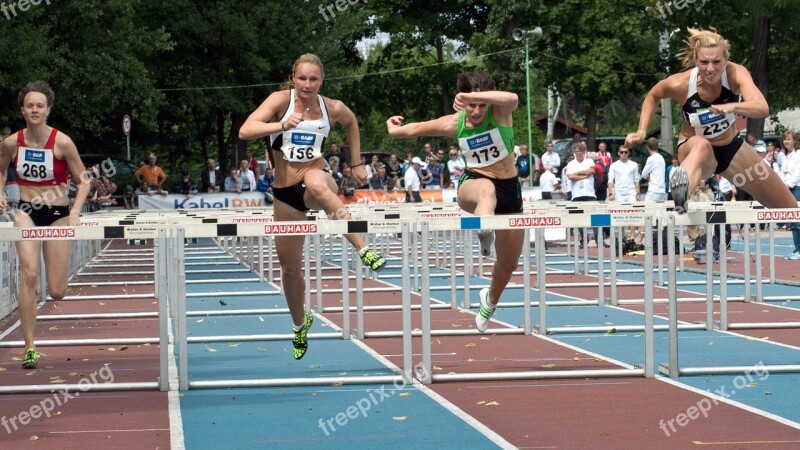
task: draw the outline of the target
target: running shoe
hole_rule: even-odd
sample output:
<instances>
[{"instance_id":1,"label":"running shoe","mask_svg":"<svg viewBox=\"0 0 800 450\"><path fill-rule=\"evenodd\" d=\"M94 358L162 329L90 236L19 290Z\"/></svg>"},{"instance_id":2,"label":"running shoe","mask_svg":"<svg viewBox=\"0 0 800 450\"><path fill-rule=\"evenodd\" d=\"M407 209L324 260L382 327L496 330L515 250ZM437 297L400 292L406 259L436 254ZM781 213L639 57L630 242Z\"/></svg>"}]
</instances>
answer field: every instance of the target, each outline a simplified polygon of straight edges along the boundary
<instances>
[{"instance_id":1,"label":"running shoe","mask_svg":"<svg viewBox=\"0 0 800 450\"><path fill-rule=\"evenodd\" d=\"M387 262L385 258L380 254L368 248L361 257L362 263L369 267L373 271L377 272L384 268Z\"/></svg>"},{"instance_id":2,"label":"running shoe","mask_svg":"<svg viewBox=\"0 0 800 450\"><path fill-rule=\"evenodd\" d=\"M679 166L672 174L670 181L670 187L675 205L675 211L679 214L685 214L687 211L687 205L689 197L688 186L688 174L685 168Z\"/></svg>"},{"instance_id":3,"label":"running shoe","mask_svg":"<svg viewBox=\"0 0 800 450\"><path fill-rule=\"evenodd\" d=\"M478 232L478 238L480 243L480 247L481 253L484 257L488 257L491 253L492 246L494 245L495 237L493 230L482 230Z\"/></svg>"},{"instance_id":4,"label":"running shoe","mask_svg":"<svg viewBox=\"0 0 800 450\"><path fill-rule=\"evenodd\" d=\"M796 252L789 254L784 257L787 260L800 260L800 253Z\"/></svg>"},{"instance_id":5,"label":"running shoe","mask_svg":"<svg viewBox=\"0 0 800 450\"><path fill-rule=\"evenodd\" d=\"M303 357L308 347L307 334L313 322L313 316L309 313L305 314L306 319L304 325L298 330L294 330L295 336L293 339L293 357L298 360Z\"/></svg>"},{"instance_id":6,"label":"running shoe","mask_svg":"<svg viewBox=\"0 0 800 450\"><path fill-rule=\"evenodd\" d=\"M34 348L30 348L26 351L22 366L23 369L36 369L38 361L39 355Z\"/></svg>"},{"instance_id":7,"label":"running shoe","mask_svg":"<svg viewBox=\"0 0 800 450\"><path fill-rule=\"evenodd\" d=\"M476 316L476 324L477 328L481 333L485 332L488 327L488 323L496 309L495 305L491 305L488 298L489 290L488 288L484 288L479 291L480 306L478 314Z\"/></svg>"}]
</instances>

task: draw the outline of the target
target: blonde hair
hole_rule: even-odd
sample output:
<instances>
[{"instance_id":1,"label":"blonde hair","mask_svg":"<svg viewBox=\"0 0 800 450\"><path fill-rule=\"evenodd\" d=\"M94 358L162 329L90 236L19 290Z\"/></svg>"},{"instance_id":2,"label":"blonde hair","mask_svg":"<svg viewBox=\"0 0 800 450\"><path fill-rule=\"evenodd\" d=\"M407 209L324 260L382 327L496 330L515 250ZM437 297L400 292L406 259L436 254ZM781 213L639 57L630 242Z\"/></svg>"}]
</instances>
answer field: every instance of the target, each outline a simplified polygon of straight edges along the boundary
<instances>
[{"instance_id":1,"label":"blonde hair","mask_svg":"<svg viewBox=\"0 0 800 450\"><path fill-rule=\"evenodd\" d=\"M296 71L298 65L305 63L309 63L318 66L323 77L324 77L324 70L323 65L321 59L316 55L311 53L307 53L302 55L296 59L293 65L292 73L289 78L289 80L281 85L281 90L293 89L294 87L293 77Z\"/></svg>"},{"instance_id":2,"label":"blonde hair","mask_svg":"<svg viewBox=\"0 0 800 450\"><path fill-rule=\"evenodd\" d=\"M689 36L684 42L686 46L683 51L678 54L678 58L682 61L683 68L688 69L693 68L696 64L695 60L697 52L700 48L709 48L720 47L726 61L729 60L730 43L719 34L713 26L710 30L692 28L688 28Z\"/></svg>"}]
</instances>

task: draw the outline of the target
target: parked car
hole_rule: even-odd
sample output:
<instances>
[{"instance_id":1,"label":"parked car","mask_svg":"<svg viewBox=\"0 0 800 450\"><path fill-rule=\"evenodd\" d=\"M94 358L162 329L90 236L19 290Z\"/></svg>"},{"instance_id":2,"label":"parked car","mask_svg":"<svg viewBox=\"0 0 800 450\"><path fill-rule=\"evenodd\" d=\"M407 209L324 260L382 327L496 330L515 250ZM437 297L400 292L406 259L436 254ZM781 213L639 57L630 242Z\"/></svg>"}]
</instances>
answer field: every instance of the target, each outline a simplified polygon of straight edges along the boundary
<instances>
[{"instance_id":1,"label":"parked car","mask_svg":"<svg viewBox=\"0 0 800 450\"><path fill-rule=\"evenodd\" d=\"M95 165L99 165L101 169L105 169L113 182L118 186L115 195L122 195L126 185L131 185L135 190L138 185L134 173L139 167L139 165L129 160L115 156L104 154L81 154L80 156L83 163L87 169Z\"/></svg>"}]
</instances>

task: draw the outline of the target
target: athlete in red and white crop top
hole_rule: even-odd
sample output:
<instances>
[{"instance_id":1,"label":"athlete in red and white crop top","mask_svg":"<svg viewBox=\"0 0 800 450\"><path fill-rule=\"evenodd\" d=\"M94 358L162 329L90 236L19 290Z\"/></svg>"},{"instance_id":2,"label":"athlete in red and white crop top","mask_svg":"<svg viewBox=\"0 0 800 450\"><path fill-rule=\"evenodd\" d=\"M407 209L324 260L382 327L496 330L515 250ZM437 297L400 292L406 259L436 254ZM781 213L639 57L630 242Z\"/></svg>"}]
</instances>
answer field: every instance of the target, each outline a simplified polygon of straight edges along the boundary
<instances>
[{"instance_id":1,"label":"athlete in red and white crop top","mask_svg":"<svg viewBox=\"0 0 800 450\"><path fill-rule=\"evenodd\" d=\"M24 130L20 130L17 134L17 150L14 160L18 175L18 184L24 186L42 186L63 185L67 183L68 167L66 160L55 158L54 153L54 146L58 131L54 127L43 149L30 148L26 145L24 137Z\"/></svg>"}]
</instances>

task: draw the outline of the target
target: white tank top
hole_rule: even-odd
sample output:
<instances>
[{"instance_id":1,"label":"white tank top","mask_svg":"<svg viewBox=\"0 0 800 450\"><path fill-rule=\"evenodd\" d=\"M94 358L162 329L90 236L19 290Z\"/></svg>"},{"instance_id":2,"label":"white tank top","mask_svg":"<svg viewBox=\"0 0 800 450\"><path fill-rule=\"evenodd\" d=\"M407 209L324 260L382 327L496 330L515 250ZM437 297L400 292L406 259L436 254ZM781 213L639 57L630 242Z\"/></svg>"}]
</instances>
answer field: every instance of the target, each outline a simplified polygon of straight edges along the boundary
<instances>
[{"instance_id":1,"label":"white tank top","mask_svg":"<svg viewBox=\"0 0 800 450\"><path fill-rule=\"evenodd\" d=\"M295 128L270 135L271 146L272 150L281 150L286 161L303 163L313 161L322 157L324 143L330 131L330 122L328 112L322 96L317 95L320 108L322 112L322 118L315 120L303 120ZM280 120L282 122L286 121L295 111L295 92L293 88L290 92L290 100L287 110Z\"/></svg>"}]
</instances>

